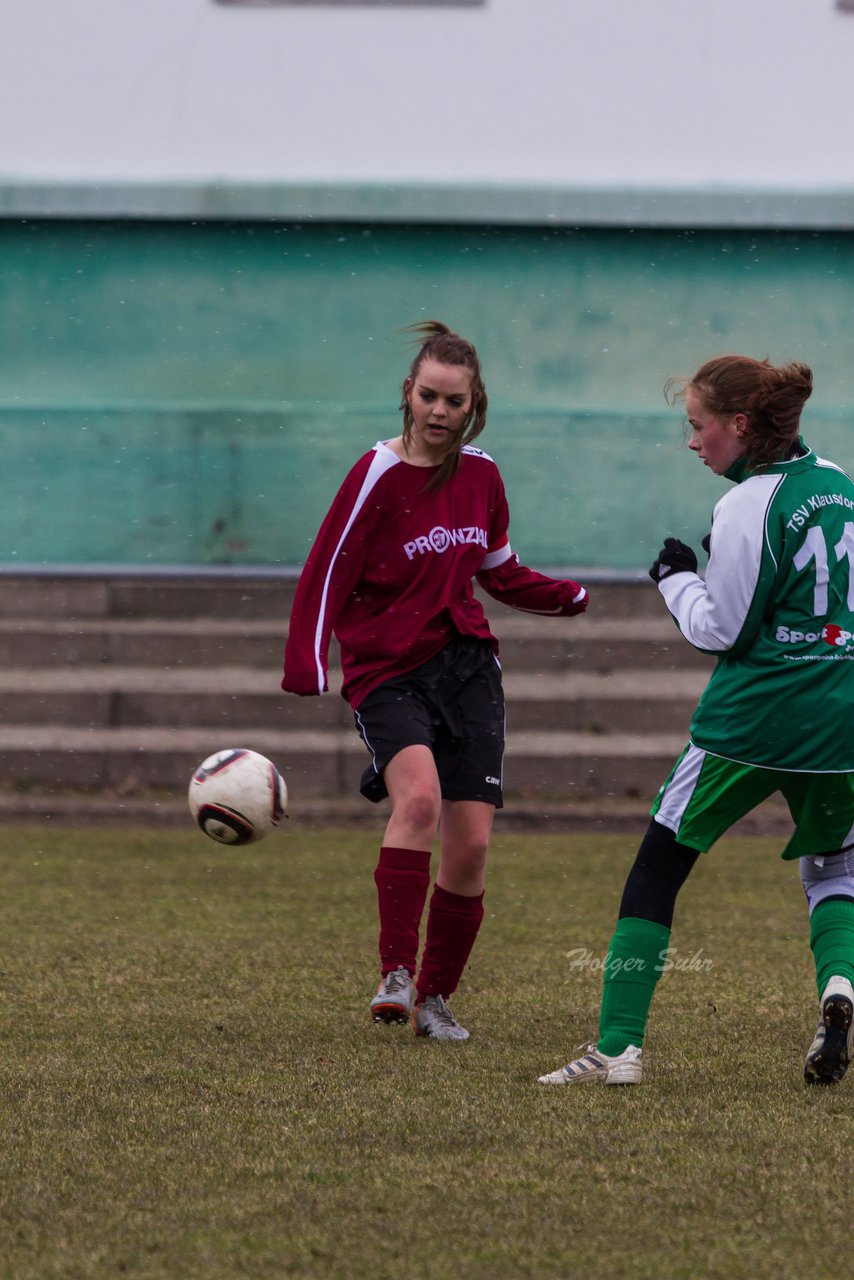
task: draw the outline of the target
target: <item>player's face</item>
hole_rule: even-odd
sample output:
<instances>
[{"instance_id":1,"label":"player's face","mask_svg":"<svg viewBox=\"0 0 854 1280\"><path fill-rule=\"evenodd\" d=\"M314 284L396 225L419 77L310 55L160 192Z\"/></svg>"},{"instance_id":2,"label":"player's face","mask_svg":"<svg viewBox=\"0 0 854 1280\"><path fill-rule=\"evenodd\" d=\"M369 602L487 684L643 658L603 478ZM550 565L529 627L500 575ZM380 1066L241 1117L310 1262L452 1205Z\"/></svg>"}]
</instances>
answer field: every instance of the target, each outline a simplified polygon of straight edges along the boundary
<instances>
[{"instance_id":1,"label":"player's face","mask_svg":"<svg viewBox=\"0 0 854 1280\"><path fill-rule=\"evenodd\" d=\"M697 392L689 387L685 399L686 414L691 430L688 446L716 475L723 475L745 452L744 429L747 419L742 413L728 418L717 417L706 408Z\"/></svg>"},{"instance_id":2,"label":"player's face","mask_svg":"<svg viewBox=\"0 0 854 1280\"><path fill-rule=\"evenodd\" d=\"M472 405L472 375L465 366L443 364L435 360L424 359L414 379L406 379L405 394L413 416L412 446L415 451L439 461L455 443L463 430Z\"/></svg>"}]
</instances>

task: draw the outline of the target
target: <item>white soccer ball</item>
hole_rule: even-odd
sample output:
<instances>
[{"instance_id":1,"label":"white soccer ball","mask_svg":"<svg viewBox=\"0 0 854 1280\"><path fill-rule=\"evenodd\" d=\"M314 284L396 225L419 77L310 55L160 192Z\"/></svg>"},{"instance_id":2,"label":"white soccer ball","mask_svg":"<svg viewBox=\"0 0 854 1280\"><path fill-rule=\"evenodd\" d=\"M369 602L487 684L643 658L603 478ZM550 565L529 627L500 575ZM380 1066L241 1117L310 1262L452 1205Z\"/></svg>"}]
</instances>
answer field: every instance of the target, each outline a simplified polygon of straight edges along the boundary
<instances>
[{"instance_id":1,"label":"white soccer ball","mask_svg":"<svg viewBox=\"0 0 854 1280\"><path fill-rule=\"evenodd\" d=\"M248 749L233 748L220 750L203 761L194 772L189 785L188 798L190 811L199 828L212 839L225 845L243 845L258 841L270 833L284 815L287 802L287 786L277 767L263 755Z\"/></svg>"}]
</instances>

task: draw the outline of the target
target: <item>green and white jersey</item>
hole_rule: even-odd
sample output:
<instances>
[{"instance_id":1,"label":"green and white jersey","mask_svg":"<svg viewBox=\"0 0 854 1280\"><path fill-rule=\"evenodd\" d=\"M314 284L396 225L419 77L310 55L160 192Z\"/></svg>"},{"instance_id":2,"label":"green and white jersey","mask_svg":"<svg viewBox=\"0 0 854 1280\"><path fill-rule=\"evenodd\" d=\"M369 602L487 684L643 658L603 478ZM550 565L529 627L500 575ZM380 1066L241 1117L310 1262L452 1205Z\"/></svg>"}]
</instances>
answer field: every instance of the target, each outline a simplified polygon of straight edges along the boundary
<instances>
[{"instance_id":1,"label":"green and white jersey","mask_svg":"<svg viewBox=\"0 0 854 1280\"><path fill-rule=\"evenodd\" d=\"M791 460L750 472L742 459L726 475L737 483L714 508L710 556L705 579L690 573L672 574L657 585L686 640L699 649L718 655L718 663L695 712L691 728L692 743L710 753L746 764L803 772L846 772L854 770L854 483L845 472L801 446L804 452Z\"/></svg>"}]
</instances>

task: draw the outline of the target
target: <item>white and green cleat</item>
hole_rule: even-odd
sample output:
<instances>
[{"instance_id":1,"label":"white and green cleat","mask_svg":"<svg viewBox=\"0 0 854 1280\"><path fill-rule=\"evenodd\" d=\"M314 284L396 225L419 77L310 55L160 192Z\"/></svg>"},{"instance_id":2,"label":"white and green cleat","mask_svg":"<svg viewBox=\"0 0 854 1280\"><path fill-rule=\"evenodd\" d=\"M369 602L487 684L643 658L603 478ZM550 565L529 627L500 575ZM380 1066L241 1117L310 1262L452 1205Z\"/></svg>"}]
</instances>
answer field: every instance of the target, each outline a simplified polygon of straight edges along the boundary
<instances>
[{"instance_id":1,"label":"white and green cleat","mask_svg":"<svg viewBox=\"0 0 854 1280\"><path fill-rule=\"evenodd\" d=\"M584 1054L557 1070L538 1078L538 1082L544 1084L564 1085L599 1081L606 1084L617 1085L639 1084L642 1079L642 1049L630 1044L620 1055L609 1056L599 1051L596 1045L590 1044Z\"/></svg>"}]
</instances>

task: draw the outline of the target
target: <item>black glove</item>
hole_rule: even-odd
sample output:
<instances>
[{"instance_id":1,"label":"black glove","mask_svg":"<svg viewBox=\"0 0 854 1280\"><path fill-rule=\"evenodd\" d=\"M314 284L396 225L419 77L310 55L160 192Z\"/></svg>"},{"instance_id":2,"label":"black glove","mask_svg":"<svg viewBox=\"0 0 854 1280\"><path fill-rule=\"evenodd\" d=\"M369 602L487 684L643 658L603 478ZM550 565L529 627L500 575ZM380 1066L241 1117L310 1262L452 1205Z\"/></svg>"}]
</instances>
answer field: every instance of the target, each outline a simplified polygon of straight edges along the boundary
<instances>
[{"instance_id":1,"label":"black glove","mask_svg":"<svg viewBox=\"0 0 854 1280\"><path fill-rule=\"evenodd\" d=\"M711 530L702 540L701 544L703 548L707 555L710 555L711 547Z\"/></svg>"},{"instance_id":2,"label":"black glove","mask_svg":"<svg viewBox=\"0 0 854 1280\"><path fill-rule=\"evenodd\" d=\"M698 565L697 557L691 548L676 538L669 537L664 540L664 545L657 558L649 570L649 576L656 583L667 577L680 572L696 572Z\"/></svg>"}]
</instances>

